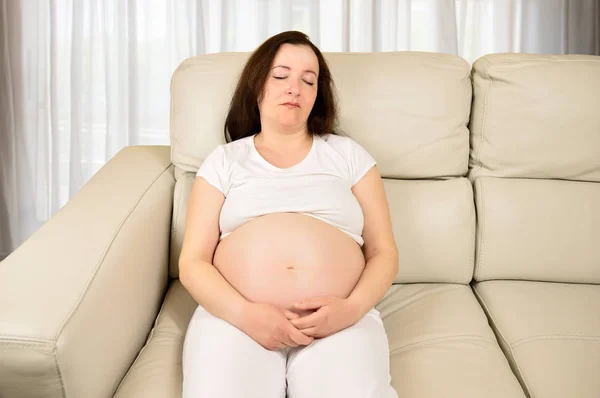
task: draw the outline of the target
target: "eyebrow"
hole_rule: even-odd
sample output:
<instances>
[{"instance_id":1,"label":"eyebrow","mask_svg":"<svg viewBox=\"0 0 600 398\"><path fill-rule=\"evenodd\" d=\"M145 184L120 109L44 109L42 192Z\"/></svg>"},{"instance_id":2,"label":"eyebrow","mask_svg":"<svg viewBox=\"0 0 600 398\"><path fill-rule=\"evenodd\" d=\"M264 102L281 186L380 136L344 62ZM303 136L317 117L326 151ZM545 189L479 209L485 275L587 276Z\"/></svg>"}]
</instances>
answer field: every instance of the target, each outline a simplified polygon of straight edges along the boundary
<instances>
[{"instance_id":1,"label":"eyebrow","mask_svg":"<svg viewBox=\"0 0 600 398\"><path fill-rule=\"evenodd\" d=\"M271 69L280 68L284 68L288 70L291 70L291 68L287 66L283 65L279 65L275 66ZM312 70L306 70L303 72L307 72L312 73L316 76L317 76L317 73Z\"/></svg>"}]
</instances>

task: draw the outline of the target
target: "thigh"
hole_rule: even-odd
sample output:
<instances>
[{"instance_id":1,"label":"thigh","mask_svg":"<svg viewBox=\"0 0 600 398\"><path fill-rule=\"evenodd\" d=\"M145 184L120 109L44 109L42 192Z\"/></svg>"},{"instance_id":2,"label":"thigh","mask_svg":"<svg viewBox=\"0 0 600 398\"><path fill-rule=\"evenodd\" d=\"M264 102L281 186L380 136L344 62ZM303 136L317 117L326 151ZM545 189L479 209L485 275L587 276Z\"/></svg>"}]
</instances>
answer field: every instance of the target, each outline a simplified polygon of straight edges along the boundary
<instances>
[{"instance_id":1,"label":"thigh","mask_svg":"<svg viewBox=\"0 0 600 398\"><path fill-rule=\"evenodd\" d=\"M183 398L236 398L240 397L257 398L285 398L285 374L286 358L281 352L267 350L243 332L227 322L210 314L203 308L199 306L192 317L185 336L182 358L183 382Z\"/></svg>"},{"instance_id":2,"label":"thigh","mask_svg":"<svg viewBox=\"0 0 600 398\"><path fill-rule=\"evenodd\" d=\"M373 309L356 324L335 334L322 339L317 339L310 345L293 351L288 358L287 373L287 392L289 398L332 398L336 397L353 398L397 398L397 394L390 384L391 380L389 368L389 348L387 336L378 311Z\"/></svg>"}]
</instances>

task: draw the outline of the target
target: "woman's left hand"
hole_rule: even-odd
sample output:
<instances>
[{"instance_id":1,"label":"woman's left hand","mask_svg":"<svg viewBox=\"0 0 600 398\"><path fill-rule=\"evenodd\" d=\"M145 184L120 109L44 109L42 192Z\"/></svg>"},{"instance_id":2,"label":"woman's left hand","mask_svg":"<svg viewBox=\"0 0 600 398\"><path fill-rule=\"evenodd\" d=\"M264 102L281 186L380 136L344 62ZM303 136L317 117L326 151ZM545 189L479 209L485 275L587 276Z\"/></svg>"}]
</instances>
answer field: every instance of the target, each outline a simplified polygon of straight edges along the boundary
<instances>
[{"instance_id":1,"label":"woman's left hand","mask_svg":"<svg viewBox=\"0 0 600 398\"><path fill-rule=\"evenodd\" d=\"M294 305L294 309L301 310L315 310L315 312L305 316L291 320L291 323L299 330L306 335L316 338L324 338L355 324L360 318L357 307L348 300L336 297L319 297L304 300Z\"/></svg>"}]
</instances>

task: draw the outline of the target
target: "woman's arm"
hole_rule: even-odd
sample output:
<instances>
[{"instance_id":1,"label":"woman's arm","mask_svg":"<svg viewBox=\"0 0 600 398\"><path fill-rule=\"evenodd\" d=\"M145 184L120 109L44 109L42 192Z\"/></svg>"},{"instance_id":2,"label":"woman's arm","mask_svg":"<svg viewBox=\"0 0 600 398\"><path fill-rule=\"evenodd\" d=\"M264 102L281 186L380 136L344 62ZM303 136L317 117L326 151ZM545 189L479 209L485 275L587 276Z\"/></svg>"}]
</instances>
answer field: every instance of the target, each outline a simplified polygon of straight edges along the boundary
<instances>
[{"instance_id":1,"label":"woman's arm","mask_svg":"<svg viewBox=\"0 0 600 398\"><path fill-rule=\"evenodd\" d=\"M235 326L240 328L241 318L249 302L229 284L212 263L214 252L219 240L219 216L224 200L224 195L202 178L196 178L189 201L183 244L179 262L180 281L196 302L206 309L210 313L225 320Z\"/></svg>"},{"instance_id":2,"label":"woman's arm","mask_svg":"<svg viewBox=\"0 0 600 398\"><path fill-rule=\"evenodd\" d=\"M288 320L298 316L291 311L268 304L249 302L225 279L212 263L215 250L219 240L219 218L221 209L225 199L221 192L201 178L196 178L189 201L183 245L179 263L180 281L196 302L213 315L226 321L244 332L264 347L272 350L290 346L309 345L314 338L304 335Z\"/></svg>"},{"instance_id":3,"label":"woman's arm","mask_svg":"<svg viewBox=\"0 0 600 398\"><path fill-rule=\"evenodd\" d=\"M357 198L363 211L365 222L363 230L364 243L363 248L365 255L366 265L359 280L348 298L344 299L336 297L320 297L310 298L294 305L297 310L316 310L311 314L291 321L300 331L307 335L319 338L326 337L356 323L372 308L376 305L390 287L398 271L398 252L393 235L388 205L381 178L374 166L353 188L353 193Z\"/></svg>"},{"instance_id":4,"label":"woman's arm","mask_svg":"<svg viewBox=\"0 0 600 398\"><path fill-rule=\"evenodd\" d=\"M398 271L398 264L399 260L397 248L393 234L389 208L382 180L377 168L373 167L365 175L352 189L362 209L364 216L363 238L364 242L363 249L365 256L366 266L357 284L348 298L358 313L359 319L378 303L390 287Z\"/></svg>"}]
</instances>

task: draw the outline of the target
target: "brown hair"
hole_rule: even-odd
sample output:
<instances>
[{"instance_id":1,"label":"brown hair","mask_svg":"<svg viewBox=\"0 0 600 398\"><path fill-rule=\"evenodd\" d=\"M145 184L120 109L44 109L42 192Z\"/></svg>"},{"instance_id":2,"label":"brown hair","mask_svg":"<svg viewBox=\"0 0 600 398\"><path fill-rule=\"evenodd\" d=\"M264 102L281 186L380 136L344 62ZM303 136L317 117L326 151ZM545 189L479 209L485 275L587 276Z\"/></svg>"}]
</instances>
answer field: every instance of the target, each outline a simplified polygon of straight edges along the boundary
<instances>
[{"instance_id":1,"label":"brown hair","mask_svg":"<svg viewBox=\"0 0 600 398\"><path fill-rule=\"evenodd\" d=\"M306 34L296 31L286 31L271 37L262 44L252 53L243 70L232 98L224 126L225 142L231 142L261 132L261 127L258 103L274 59L281 45L286 44L309 46L317 56L319 67L318 86L316 99L307 121L308 134L321 136L327 134L335 134L335 129L337 122L337 107L334 92L334 85L329 68L320 50L311 42Z\"/></svg>"}]
</instances>

